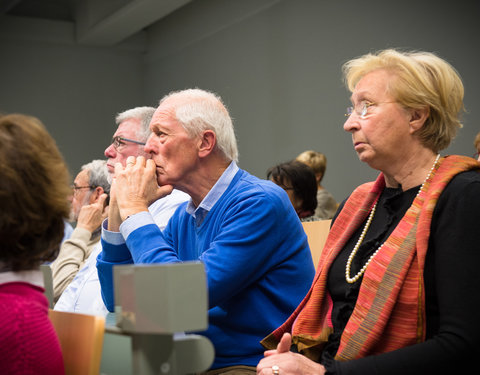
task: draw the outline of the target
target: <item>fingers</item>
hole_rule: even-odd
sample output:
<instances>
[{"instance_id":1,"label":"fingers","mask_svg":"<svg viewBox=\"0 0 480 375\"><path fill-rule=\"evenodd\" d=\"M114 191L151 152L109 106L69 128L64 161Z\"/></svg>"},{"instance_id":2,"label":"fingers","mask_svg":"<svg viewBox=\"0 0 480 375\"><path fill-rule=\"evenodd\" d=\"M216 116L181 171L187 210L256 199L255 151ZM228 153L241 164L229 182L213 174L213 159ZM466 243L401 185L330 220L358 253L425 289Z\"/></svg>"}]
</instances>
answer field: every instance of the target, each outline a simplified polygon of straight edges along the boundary
<instances>
[{"instance_id":1,"label":"fingers","mask_svg":"<svg viewBox=\"0 0 480 375\"><path fill-rule=\"evenodd\" d=\"M108 198L108 195L104 193L105 194L100 195L99 199L98 200L98 204L103 208L102 215L102 221L106 218L108 217L108 213L109 207L106 203L106 199Z\"/></svg>"},{"instance_id":2,"label":"fingers","mask_svg":"<svg viewBox=\"0 0 480 375\"><path fill-rule=\"evenodd\" d=\"M264 352L264 357L267 357L272 355L277 354L277 350L268 350Z\"/></svg>"},{"instance_id":3,"label":"fingers","mask_svg":"<svg viewBox=\"0 0 480 375\"><path fill-rule=\"evenodd\" d=\"M108 198L108 195L105 193L102 194L98 197L97 202L98 202L100 206L104 207L106 199Z\"/></svg>"},{"instance_id":4,"label":"fingers","mask_svg":"<svg viewBox=\"0 0 480 375\"><path fill-rule=\"evenodd\" d=\"M144 156L140 156L136 157L134 156L130 156L126 159L125 166L124 166L119 162L115 163L114 170L115 168L115 176L117 176L120 172L128 169L135 166L139 166L144 167L146 163L145 164L146 160Z\"/></svg>"},{"instance_id":5,"label":"fingers","mask_svg":"<svg viewBox=\"0 0 480 375\"><path fill-rule=\"evenodd\" d=\"M292 340L291 335L290 333L284 333L278 345L277 346L277 352L280 353L284 353L290 351L291 343Z\"/></svg>"},{"instance_id":6,"label":"fingers","mask_svg":"<svg viewBox=\"0 0 480 375\"><path fill-rule=\"evenodd\" d=\"M126 165L125 168L129 167L130 166L145 166L145 162L146 160L144 156L140 156L136 157L133 156L129 156L126 161Z\"/></svg>"},{"instance_id":7,"label":"fingers","mask_svg":"<svg viewBox=\"0 0 480 375\"><path fill-rule=\"evenodd\" d=\"M126 161L126 163L125 167L127 167L131 165L135 165L136 163L136 157L132 156L129 156Z\"/></svg>"}]
</instances>

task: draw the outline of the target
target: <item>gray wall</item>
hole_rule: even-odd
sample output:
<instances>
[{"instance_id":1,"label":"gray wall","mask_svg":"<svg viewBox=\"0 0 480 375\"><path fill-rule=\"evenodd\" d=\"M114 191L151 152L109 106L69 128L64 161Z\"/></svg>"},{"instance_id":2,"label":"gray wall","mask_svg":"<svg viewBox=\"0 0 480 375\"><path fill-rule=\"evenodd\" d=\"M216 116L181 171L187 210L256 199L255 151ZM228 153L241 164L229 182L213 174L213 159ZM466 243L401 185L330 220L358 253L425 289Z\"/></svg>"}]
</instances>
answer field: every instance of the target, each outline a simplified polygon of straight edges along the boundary
<instances>
[{"instance_id":1,"label":"gray wall","mask_svg":"<svg viewBox=\"0 0 480 375\"><path fill-rule=\"evenodd\" d=\"M480 49L480 1L432 1L410 0L397 1L375 0L358 1L346 0L329 1L299 0L267 1L204 0L192 3L158 23L150 31L150 46L146 61L146 82L147 98L158 98L170 90L196 86L216 91L224 98L235 120L240 152L240 166L263 178L267 169L274 164L293 158L305 149L313 149L326 153L328 164L324 184L338 200L343 200L357 184L374 178L377 173L359 162L352 147L350 135L343 131L345 107L349 104L349 95L342 82L341 65L349 59L368 52L389 47L398 47L436 52L450 62L458 69L465 81L467 114L464 119L464 126L453 145L443 153L473 154L473 136L480 130L476 120L480 114L476 104L480 98L480 78L476 67Z\"/></svg>"},{"instance_id":2,"label":"gray wall","mask_svg":"<svg viewBox=\"0 0 480 375\"><path fill-rule=\"evenodd\" d=\"M55 139L69 166L70 171L74 175L79 171L80 166L96 158L103 158L103 151L110 141L115 128L114 116L118 112L144 103L143 60L143 45L139 40L113 48L86 47L77 45L74 40L73 25L69 23L48 21L36 22L8 22L4 19L0 19L0 112L5 113L19 112L38 117L46 126Z\"/></svg>"},{"instance_id":3,"label":"gray wall","mask_svg":"<svg viewBox=\"0 0 480 375\"><path fill-rule=\"evenodd\" d=\"M349 95L341 80L341 65L349 59L367 52L390 47L433 51L453 64L463 77L466 92L464 126L455 141L444 153L473 154L473 137L480 129L476 120L480 115L480 78L477 71L480 41L480 2L476 0L450 1L331 0L195 0L189 4L150 27L147 32L149 39L129 42L135 47L89 48L69 44L30 41L16 42L1 38L0 79L4 90L0 90L0 110L27 112L38 116L45 122L57 140L73 172L83 163L100 156L113 131L113 118L116 112L137 105L156 105L161 97L170 91L195 86L215 91L223 97L234 118L239 145L241 167L262 178L270 165L293 158L304 149L314 149L327 154L328 164L324 184L338 200L343 200L357 184L374 178L377 173L358 161L351 144L351 137L342 128Z\"/></svg>"}]
</instances>

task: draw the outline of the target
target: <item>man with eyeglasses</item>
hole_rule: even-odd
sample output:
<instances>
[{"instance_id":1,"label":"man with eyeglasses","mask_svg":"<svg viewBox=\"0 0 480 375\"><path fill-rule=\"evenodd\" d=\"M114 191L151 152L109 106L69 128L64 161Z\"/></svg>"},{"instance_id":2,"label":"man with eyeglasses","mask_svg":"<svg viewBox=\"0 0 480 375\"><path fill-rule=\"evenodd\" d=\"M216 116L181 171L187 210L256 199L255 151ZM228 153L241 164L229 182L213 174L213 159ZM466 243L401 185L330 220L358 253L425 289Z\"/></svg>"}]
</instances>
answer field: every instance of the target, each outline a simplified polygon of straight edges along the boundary
<instances>
[{"instance_id":1,"label":"man with eyeglasses","mask_svg":"<svg viewBox=\"0 0 480 375\"><path fill-rule=\"evenodd\" d=\"M72 186L71 211L70 221L76 222L76 226L69 239L63 242L60 249L59 254L55 261L51 264L52 272L54 296L54 301L58 300L63 292L74 278L77 273L91 253L96 244L99 244L101 231L100 230L101 222L106 216L106 212L105 208L110 190L109 176L105 160L95 160L82 166L80 171L77 175Z\"/></svg>"},{"instance_id":2,"label":"man with eyeglasses","mask_svg":"<svg viewBox=\"0 0 480 375\"><path fill-rule=\"evenodd\" d=\"M105 149L105 155L108 159L106 163L110 181L114 174L114 167L117 162L126 166L126 161L129 156L143 156L148 159L151 155L145 152L143 148L150 133L149 124L155 109L151 107L137 107L118 114L116 118L117 129L113 136L112 143ZM96 265L96 258L102 250L101 242L94 249L79 272L65 290L55 306L54 310L100 315L106 315L108 312L101 297L101 292ZM153 203L148 208L157 225L162 231L179 204L189 199L189 195L174 189L171 194Z\"/></svg>"},{"instance_id":3,"label":"man with eyeglasses","mask_svg":"<svg viewBox=\"0 0 480 375\"><path fill-rule=\"evenodd\" d=\"M108 158L107 165L110 175L114 173L114 166L116 162L125 165L128 156L143 156L147 157L148 154L144 152L143 147L150 133L149 124L155 108L151 107L138 107L123 112L117 115L116 119L117 129L113 136L111 144L106 149L104 154Z\"/></svg>"},{"instance_id":4,"label":"man with eyeglasses","mask_svg":"<svg viewBox=\"0 0 480 375\"><path fill-rule=\"evenodd\" d=\"M116 119L117 129L113 136L111 145L106 148L105 155L108 158L107 165L110 176L114 175L115 163L121 163L125 168L127 158L131 156L135 157L142 156L148 159L152 156L144 151L145 144L151 132L149 126L151 120L156 108L150 107L137 107L123 112L117 115ZM178 190L173 190L171 194L153 203L149 208L156 223L162 229L165 227L169 219L179 204L189 199L188 195Z\"/></svg>"}]
</instances>

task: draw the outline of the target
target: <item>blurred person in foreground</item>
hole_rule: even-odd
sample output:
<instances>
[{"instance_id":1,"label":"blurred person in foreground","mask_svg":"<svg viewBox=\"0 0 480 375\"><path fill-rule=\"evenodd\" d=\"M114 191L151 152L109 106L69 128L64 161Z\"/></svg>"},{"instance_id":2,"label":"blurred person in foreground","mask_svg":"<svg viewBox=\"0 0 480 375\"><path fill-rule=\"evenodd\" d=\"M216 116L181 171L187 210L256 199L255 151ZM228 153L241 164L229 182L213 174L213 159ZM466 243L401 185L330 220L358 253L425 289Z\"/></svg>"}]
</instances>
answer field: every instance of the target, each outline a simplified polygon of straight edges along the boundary
<instances>
[{"instance_id":1,"label":"blurred person in foreground","mask_svg":"<svg viewBox=\"0 0 480 375\"><path fill-rule=\"evenodd\" d=\"M312 168L315 174L317 183L317 205L315 211L315 217L325 220L326 219L332 219L336 212L338 205L335 199L331 193L327 191L321 183L325 174L327 163L326 156L322 153L312 150L308 150L303 152L296 157L296 160L305 164Z\"/></svg>"},{"instance_id":2,"label":"blurred person in foreground","mask_svg":"<svg viewBox=\"0 0 480 375\"><path fill-rule=\"evenodd\" d=\"M71 237L62 243L58 256L50 266L52 270L54 301L56 302L84 264L92 252L93 248L100 242L101 222L107 217L107 200L110 189L109 175L105 160L94 160L82 166L80 171L76 176L72 187L73 191L70 220L77 223Z\"/></svg>"},{"instance_id":3,"label":"blurred person in foreground","mask_svg":"<svg viewBox=\"0 0 480 375\"><path fill-rule=\"evenodd\" d=\"M113 180L115 162L125 166L128 157L141 155L147 157L151 155L144 153L144 145L150 133L149 123L156 108L144 106L126 110L116 115L117 128L113 136L111 144L105 149L104 153L107 158L106 165L108 169L108 181ZM64 291L54 308L55 310L105 316L108 312L101 296L101 289L96 266L96 258L102 250L101 242L97 242L88 258L73 280ZM175 189L171 194L153 203L148 207L156 224L162 231L177 207L189 198L186 194ZM100 206L96 205L97 210L100 210Z\"/></svg>"},{"instance_id":4,"label":"blurred person in foreground","mask_svg":"<svg viewBox=\"0 0 480 375\"><path fill-rule=\"evenodd\" d=\"M479 352L480 324L478 320L480 301L477 285L480 260L478 224L480 220L480 165L472 158L454 155L441 157L439 152L448 146L461 126L459 116L463 108L463 85L459 76L450 64L432 53L385 50L351 60L343 66L347 84L352 93L344 129L352 135L353 145L361 161L381 172L375 181L359 186L340 207L330 230L312 288L292 316L262 342L269 350L256 368L259 374L399 374L463 374L474 368Z\"/></svg>"},{"instance_id":5,"label":"blurred person in foreground","mask_svg":"<svg viewBox=\"0 0 480 375\"><path fill-rule=\"evenodd\" d=\"M292 161L278 164L270 168L267 172L267 178L285 190L298 216L301 221L310 221L319 220L314 215L317 204L317 183L313 169L300 161Z\"/></svg>"},{"instance_id":6,"label":"blurred person in foreground","mask_svg":"<svg viewBox=\"0 0 480 375\"><path fill-rule=\"evenodd\" d=\"M48 302L44 293L42 272L38 269L41 264L53 260L57 255L64 232L64 220L68 218L70 209L68 199L71 193L67 168L55 142L38 119L18 114L13 114L0 117L0 296L0 374L63 374L64 370L61 350L57 336L48 316Z\"/></svg>"},{"instance_id":7,"label":"blurred person in foreground","mask_svg":"<svg viewBox=\"0 0 480 375\"><path fill-rule=\"evenodd\" d=\"M112 271L115 264L142 263L172 263L186 261L201 261L204 265L207 279L209 307L209 325L207 330L201 333L211 340L215 348L215 358L211 369L216 373L255 373L255 366L263 355L260 339L290 315L307 291L313 278L314 268L306 236L285 191L271 182L256 178L237 166L238 153L232 120L225 106L216 94L198 89L192 89L171 93L162 99L150 123L151 133L144 150L151 155L151 159L128 157L126 167L116 163L108 221L102 228L102 252L96 260L105 304L110 311L114 309ZM153 224L153 219L147 208L154 201L169 193L173 188L186 192L192 198L176 210L163 232Z\"/></svg>"}]
</instances>

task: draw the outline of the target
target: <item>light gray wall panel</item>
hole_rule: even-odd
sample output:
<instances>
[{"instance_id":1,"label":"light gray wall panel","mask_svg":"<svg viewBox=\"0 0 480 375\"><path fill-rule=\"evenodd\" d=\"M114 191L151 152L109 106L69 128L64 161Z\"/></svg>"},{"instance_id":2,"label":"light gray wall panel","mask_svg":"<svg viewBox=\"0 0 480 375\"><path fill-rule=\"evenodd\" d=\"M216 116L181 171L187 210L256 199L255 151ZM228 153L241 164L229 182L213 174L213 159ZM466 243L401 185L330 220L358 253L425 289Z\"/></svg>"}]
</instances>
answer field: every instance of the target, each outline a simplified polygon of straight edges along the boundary
<instances>
[{"instance_id":1,"label":"light gray wall panel","mask_svg":"<svg viewBox=\"0 0 480 375\"><path fill-rule=\"evenodd\" d=\"M380 0L355 1L351 0L331 1L297 0L242 2L242 9L235 0L204 0L193 2L153 26L149 32L150 47L146 60L146 97L151 101L157 100L168 91L195 86L215 91L221 95L229 107L235 122L240 151L240 165L252 173L264 178L266 169L272 165L292 158L305 149L315 149L327 154L328 166L324 184L338 200L342 200L360 183L373 179L377 173L358 161L352 147L350 135L343 131L344 114L350 95L342 84L341 65L349 59L367 52L390 47L434 51L449 61L459 70L465 82L467 114L464 119L465 126L453 144L445 153L472 154L472 138L480 129L476 119L480 114L476 104L480 99L480 80L476 67L479 55L480 30L478 20L480 7L478 1L451 2L446 0L434 1L405 0L401 2Z\"/></svg>"},{"instance_id":2,"label":"light gray wall panel","mask_svg":"<svg viewBox=\"0 0 480 375\"><path fill-rule=\"evenodd\" d=\"M141 52L110 48L81 47L67 40L62 42L18 39L11 35L11 38L0 38L0 79L2 89L0 91L0 112L5 113L20 112L38 117L46 126L56 141L67 162L72 175L76 174L82 165L96 158L103 158L103 151L109 143L115 128L114 118L116 113L136 105L143 105L143 61ZM47 21L42 27L48 29L50 25Z\"/></svg>"}]
</instances>

